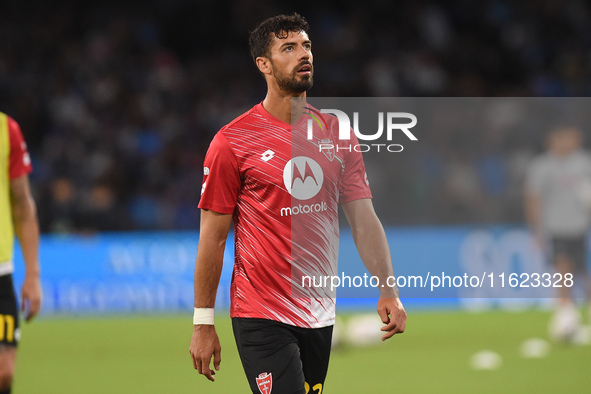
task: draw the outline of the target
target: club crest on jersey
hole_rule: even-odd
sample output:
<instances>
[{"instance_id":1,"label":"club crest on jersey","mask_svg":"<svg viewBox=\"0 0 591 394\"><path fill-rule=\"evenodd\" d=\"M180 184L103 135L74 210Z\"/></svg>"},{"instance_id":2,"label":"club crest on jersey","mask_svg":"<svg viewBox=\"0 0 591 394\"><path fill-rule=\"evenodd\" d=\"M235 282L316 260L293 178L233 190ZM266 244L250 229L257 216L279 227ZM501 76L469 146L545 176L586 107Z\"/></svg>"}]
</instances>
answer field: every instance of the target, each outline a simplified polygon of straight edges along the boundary
<instances>
[{"instance_id":1,"label":"club crest on jersey","mask_svg":"<svg viewBox=\"0 0 591 394\"><path fill-rule=\"evenodd\" d=\"M270 373L265 372L260 374L259 375L256 379L257 384L260 392L262 394L271 394L272 388L272 374Z\"/></svg>"},{"instance_id":2,"label":"club crest on jersey","mask_svg":"<svg viewBox=\"0 0 591 394\"><path fill-rule=\"evenodd\" d=\"M320 149L327 159L332 162L334 160L335 154L335 150L334 145L331 139L329 138L325 138L321 140L319 140L319 145Z\"/></svg>"}]
</instances>

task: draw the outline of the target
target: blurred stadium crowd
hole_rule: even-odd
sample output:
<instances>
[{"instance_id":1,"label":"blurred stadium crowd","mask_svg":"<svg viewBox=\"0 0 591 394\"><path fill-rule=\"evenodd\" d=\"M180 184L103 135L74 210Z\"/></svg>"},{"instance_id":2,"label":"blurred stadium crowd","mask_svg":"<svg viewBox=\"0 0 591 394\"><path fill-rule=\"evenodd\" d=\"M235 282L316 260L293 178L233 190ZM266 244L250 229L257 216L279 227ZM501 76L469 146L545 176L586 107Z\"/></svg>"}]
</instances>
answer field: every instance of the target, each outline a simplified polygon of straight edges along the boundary
<instances>
[{"instance_id":1,"label":"blurred stadium crowd","mask_svg":"<svg viewBox=\"0 0 591 394\"><path fill-rule=\"evenodd\" d=\"M0 109L19 121L31 152L35 170L32 180L43 232L82 232L147 229L197 229L202 160L214 132L264 97L265 87L248 54L248 34L264 17L296 10L310 21L316 70L312 96L588 96L591 92L591 7L583 0L497 1L339 1L296 3L287 9L269 0L208 1L148 0L141 2L27 2L7 0L0 17ZM453 129L421 145L427 159L413 182L393 168L392 177L401 177L397 210L385 218L386 224L438 224L522 221L520 186L525 161L540 148L541 138L515 140L509 132L486 136ZM463 141L450 149L436 149L437 141Z\"/></svg>"}]
</instances>

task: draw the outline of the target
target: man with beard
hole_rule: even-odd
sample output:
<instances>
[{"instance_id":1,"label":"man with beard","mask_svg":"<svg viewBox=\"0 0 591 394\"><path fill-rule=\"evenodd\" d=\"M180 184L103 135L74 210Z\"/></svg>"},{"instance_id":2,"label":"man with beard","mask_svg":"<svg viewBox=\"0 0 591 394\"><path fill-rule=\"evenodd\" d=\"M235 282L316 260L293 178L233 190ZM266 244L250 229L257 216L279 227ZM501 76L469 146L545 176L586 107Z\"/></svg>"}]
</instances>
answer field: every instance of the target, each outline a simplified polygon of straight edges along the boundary
<instances>
[{"instance_id":1,"label":"man with beard","mask_svg":"<svg viewBox=\"0 0 591 394\"><path fill-rule=\"evenodd\" d=\"M338 249L338 204L342 206L349 222L360 256L370 272L384 283L393 275L390 253L384 230L374 211L361 153L350 148L357 140L336 142L339 128L335 117L325 117L326 129L316 131L318 141L308 141L303 126L306 91L312 87L314 67L307 22L298 13L290 16L281 15L264 20L250 35L251 54L268 87L267 95L262 102L221 129L211 143L204 162L204 178L200 203L201 225L195 272L195 299L194 330L190 347L194 368L213 382L215 371L209 367L213 356L214 369L219 371L221 348L214 325L213 310L221 272L226 239L233 219L235 236L235 261L231 289L231 313L233 329L239 353L251 390L255 393L321 393L328 367L335 314L335 298L323 289L298 289L298 276L312 274L335 275ZM381 288L377 310L383 322L383 341L405 330L406 314L395 287ZM326 154L317 148L319 143L328 139L339 145L339 151Z\"/></svg>"}]
</instances>

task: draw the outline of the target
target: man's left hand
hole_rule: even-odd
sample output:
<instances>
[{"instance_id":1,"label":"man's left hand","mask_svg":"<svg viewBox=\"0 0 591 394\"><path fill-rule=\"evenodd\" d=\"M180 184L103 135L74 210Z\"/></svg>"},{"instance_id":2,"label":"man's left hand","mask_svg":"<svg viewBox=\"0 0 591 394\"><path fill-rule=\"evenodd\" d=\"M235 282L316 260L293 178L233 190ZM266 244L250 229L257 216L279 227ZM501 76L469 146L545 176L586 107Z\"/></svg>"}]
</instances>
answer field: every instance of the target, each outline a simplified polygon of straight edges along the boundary
<instances>
[{"instance_id":1,"label":"man's left hand","mask_svg":"<svg viewBox=\"0 0 591 394\"><path fill-rule=\"evenodd\" d=\"M380 298L377 307L377 311L382 321L386 325L381 328L381 332L385 330L386 334L382 336L382 342L390 338L397 333L403 333L405 330L407 316L404 308L399 298Z\"/></svg>"}]
</instances>

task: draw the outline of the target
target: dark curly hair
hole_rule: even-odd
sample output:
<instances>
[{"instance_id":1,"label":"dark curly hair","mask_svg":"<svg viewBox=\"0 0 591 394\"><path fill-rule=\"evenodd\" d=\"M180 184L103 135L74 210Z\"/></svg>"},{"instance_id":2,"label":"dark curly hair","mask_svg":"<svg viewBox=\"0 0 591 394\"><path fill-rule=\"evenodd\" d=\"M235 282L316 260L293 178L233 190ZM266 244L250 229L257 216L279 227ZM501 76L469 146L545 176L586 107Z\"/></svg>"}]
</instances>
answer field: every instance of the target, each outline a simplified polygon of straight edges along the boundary
<instances>
[{"instance_id":1,"label":"dark curly hair","mask_svg":"<svg viewBox=\"0 0 591 394\"><path fill-rule=\"evenodd\" d=\"M300 15L296 13L290 16L284 15L279 15L267 19L258 25L250 34L249 42L250 48L250 53L255 63L257 57L261 56L270 57L269 51L272 40L272 35L279 39L286 38L290 32L298 32L303 31L308 33L309 27L309 23Z\"/></svg>"}]
</instances>

